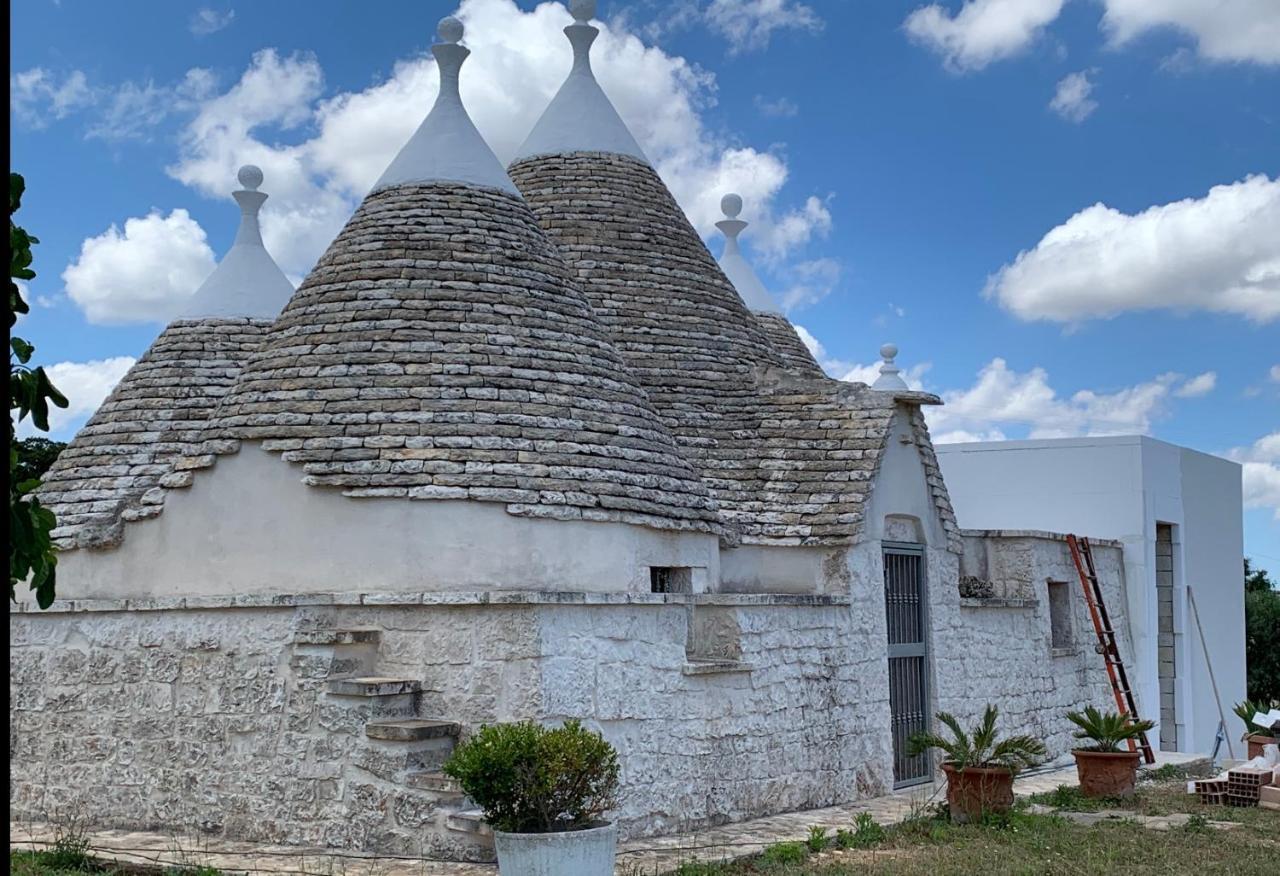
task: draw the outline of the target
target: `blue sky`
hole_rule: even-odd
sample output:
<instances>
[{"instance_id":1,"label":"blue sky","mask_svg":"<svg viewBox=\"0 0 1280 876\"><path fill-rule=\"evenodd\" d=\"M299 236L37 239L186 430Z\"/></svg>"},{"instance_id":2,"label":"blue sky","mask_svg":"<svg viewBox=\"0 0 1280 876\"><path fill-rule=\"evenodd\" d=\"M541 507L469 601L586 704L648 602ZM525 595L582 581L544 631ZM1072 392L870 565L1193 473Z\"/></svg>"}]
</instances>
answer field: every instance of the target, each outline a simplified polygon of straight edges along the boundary
<instances>
[{"instance_id":1,"label":"blue sky","mask_svg":"<svg viewBox=\"0 0 1280 876\"><path fill-rule=\"evenodd\" d=\"M1207 15L1170 0L1027 0L921 3L766 0L600 0L596 68L606 89L714 252L720 193L733 189L744 195L745 249L834 376L865 377L882 342L892 339L911 378L950 402L932 424L936 436L949 438L1142 432L1246 463L1246 553L1280 573L1280 144L1280 5L1236 0ZM34 0L11 8L12 167L27 176L29 195L20 220L38 237L32 313L21 326L78 404L58 430L67 438L231 244L237 213L229 197L239 163L254 162L265 170L264 236L285 271L297 281L424 114L435 93L434 69L426 55L438 16L459 10L473 55L463 73L463 95L482 132L506 161L563 77L570 56L558 32L569 16L556 4L483 0L454 3L173 3Z\"/></svg>"}]
</instances>

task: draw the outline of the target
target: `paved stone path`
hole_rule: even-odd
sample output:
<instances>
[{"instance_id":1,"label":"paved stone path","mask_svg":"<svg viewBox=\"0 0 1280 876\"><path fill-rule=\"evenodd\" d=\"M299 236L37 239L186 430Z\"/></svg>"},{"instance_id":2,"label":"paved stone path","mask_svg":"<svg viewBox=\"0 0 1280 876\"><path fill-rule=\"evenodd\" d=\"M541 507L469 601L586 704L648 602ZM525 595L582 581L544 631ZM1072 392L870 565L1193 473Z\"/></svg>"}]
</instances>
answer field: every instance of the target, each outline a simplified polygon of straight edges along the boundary
<instances>
[{"instance_id":1,"label":"paved stone path","mask_svg":"<svg viewBox=\"0 0 1280 876\"><path fill-rule=\"evenodd\" d=\"M229 873L266 873L330 876L496 876L496 865L431 862L407 858L366 857L326 850L283 846L271 846L204 838L184 838L158 833L111 830L90 832L91 849L99 856L127 862L193 866L207 864ZM756 853L772 843L805 839L811 825L822 825L830 832L849 827L858 813L867 812L880 824L897 823L925 806L943 799L944 786L939 783L842 806L789 813L674 836L633 839L619 845L617 876L646 876L663 873L691 860L714 861ZM1021 776L1015 783L1015 794L1025 796L1050 791L1061 785L1076 785L1075 766ZM51 824L10 822L10 848L38 847L53 841L56 832ZM1128 817L1153 829L1168 829L1187 817L1146 818L1135 813L1104 812L1070 814L1088 816L1082 823L1093 823L1107 818ZM1170 764L1185 766L1205 760L1199 756L1160 752L1155 767Z\"/></svg>"}]
</instances>

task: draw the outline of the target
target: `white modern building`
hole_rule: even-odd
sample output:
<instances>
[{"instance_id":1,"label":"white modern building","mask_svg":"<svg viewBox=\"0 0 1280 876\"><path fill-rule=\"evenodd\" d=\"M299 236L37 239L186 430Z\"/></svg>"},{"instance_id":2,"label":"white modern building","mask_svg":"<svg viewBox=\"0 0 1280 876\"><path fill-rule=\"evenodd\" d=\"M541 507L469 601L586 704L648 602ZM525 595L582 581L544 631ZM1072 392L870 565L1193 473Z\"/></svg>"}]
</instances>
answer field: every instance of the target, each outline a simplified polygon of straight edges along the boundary
<instances>
[{"instance_id":1,"label":"white modern building","mask_svg":"<svg viewBox=\"0 0 1280 876\"><path fill-rule=\"evenodd\" d=\"M960 526L987 529L1030 527L1123 541L1129 617L1137 664L1132 671L1140 712L1160 724L1152 740L1165 750L1205 752L1212 750L1219 720L1214 681L1227 717L1228 736L1238 749L1238 730L1229 708L1245 697L1245 650L1243 630L1241 468L1237 463L1144 436L1120 436L939 445L936 449ZM1193 600L1203 632L1203 647L1193 611Z\"/></svg>"}]
</instances>

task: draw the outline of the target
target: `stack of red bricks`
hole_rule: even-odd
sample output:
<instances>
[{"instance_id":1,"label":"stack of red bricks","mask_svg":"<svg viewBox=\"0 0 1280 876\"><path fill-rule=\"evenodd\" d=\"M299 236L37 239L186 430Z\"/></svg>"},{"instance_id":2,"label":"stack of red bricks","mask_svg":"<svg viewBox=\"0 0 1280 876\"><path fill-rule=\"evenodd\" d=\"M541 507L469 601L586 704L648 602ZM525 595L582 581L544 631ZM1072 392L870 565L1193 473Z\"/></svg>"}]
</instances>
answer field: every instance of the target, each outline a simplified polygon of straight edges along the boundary
<instances>
[{"instance_id":1,"label":"stack of red bricks","mask_svg":"<svg viewBox=\"0 0 1280 876\"><path fill-rule=\"evenodd\" d=\"M1224 779L1207 779L1194 781L1195 792L1198 794L1201 805L1225 805L1228 781Z\"/></svg>"},{"instance_id":2,"label":"stack of red bricks","mask_svg":"<svg viewBox=\"0 0 1280 876\"><path fill-rule=\"evenodd\" d=\"M1280 769L1273 773L1271 784L1265 786L1260 789L1258 805L1263 808L1280 811Z\"/></svg>"},{"instance_id":3,"label":"stack of red bricks","mask_svg":"<svg viewBox=\"0 0 1280 876\"><path fill-rule=\"evenodd\" d=\"M1274 774L1271 768L1242 767L1228 771L1226 803L1232 806L1256 806L1260 803L1262 789L1273 781Z\"/></svg>"}]
</instances>

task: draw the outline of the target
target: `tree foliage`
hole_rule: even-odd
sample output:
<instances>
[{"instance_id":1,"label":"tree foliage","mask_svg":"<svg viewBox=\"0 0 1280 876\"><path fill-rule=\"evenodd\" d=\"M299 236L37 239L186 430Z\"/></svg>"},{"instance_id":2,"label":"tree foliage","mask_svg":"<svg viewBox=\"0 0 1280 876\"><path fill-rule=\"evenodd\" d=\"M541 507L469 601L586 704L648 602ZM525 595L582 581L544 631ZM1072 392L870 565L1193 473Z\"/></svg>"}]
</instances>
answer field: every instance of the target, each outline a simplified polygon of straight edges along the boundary
<instances>
[{"instance_id":1,"label":"tree foliage","mask_svg":"<svg viewBox=\"0 0 1280 876\"><path fill-rule=\"evenodd\" d=\"M11 251L11 274L8 317L11 374L9 386L10 424L9 452L10 462L9 490L10 504L9 539L11 600L16 600L16 587L22 582L27 581L41 608L46 608L54 601L56 577L56 551L49 535L56 525L55 515L31 494L41 481L30 472L41 463L16 437L17 425L29 416L35 429L48 432L49 404L64 408L69 403L53 385L42 367L33 367L30 363L35 347L12 332L19 315L30 312L17 281L34 279L31 246L39 241L13 222L13 216L20 207L26 183L20 174L10 173Z\"/></svg>"},{"instance_id":2,"label":"tree foliage","mask_svg":"<svg viewBox=\"0 0 1280 876\"><path fill-rule=\"evenodd\" d=\"M1280 702L1280 591L1264 569L1253 569L1247 557L1244 564L1247 688L1248 697L1252 701L1270 706Z\"/></svg>"},{"instance_id":3,"label":"tree foliage","mask_svg":"<svg viewBox=\"0 0 1280 876\"><path fill-rule=\"evenodd\" d=\"M55 441L40 437L31 437L18 441L19 457L17 476L18 481L42 478L62 451L67 446L65 442Z\"/></svg>"}]
</instances>

